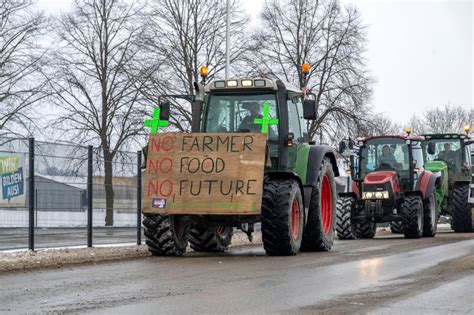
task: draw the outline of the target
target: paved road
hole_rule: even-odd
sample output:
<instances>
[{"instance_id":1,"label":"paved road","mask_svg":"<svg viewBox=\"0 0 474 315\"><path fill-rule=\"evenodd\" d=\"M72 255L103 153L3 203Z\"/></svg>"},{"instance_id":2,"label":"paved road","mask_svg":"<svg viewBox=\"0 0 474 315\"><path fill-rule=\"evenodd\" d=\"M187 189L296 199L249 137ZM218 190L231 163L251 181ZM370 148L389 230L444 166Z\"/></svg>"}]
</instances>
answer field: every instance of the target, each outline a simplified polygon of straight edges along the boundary
<instances>
[{"instance_id":1,"label":"paved road","mask_svg":"<svg viewBox=\"0 0 474 315\"><path fill-rule=\"evenodd\" d=\"M0 313L11 311L18 312L128 313L295 313L388 313L401 314L440 313L473 313L474 234L456 234L446 231L433 238L407 240L395 235L380 236L372 240L338 241L333 251L324 253L305 253L292 257L266 257L261 247L239 248L222 255L205 255L192 253L180 258L149 258L112 263L0 275Z\"/></svg>"}]
</instances>

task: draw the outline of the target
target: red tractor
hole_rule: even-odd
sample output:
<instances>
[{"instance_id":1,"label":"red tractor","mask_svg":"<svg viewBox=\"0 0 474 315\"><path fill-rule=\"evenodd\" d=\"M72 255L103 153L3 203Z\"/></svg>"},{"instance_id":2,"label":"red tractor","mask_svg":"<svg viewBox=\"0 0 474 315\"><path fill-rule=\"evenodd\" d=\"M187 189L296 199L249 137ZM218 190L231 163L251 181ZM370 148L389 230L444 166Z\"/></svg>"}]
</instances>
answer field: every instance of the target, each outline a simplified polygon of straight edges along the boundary
<instances>
[{"instance_id":1,"label":"red tractor","mask_svg":"<svg viewBox=\"0 0 474 315\"><path fill-rule=\"evenodd\" d=\"M356 146L349 142L349 146L352 153L350 159L351 163L352 191L340 193L337 208L337 234L340 239L371 238L375 236L377 223L390 222L401 222L405 238L418 238L424 236L433 237L436 233L439 210L436 202L435 187L439 180L439 174L434 174L424 169L422 143L424 137L416 136L383 135L385 136L372 136L359 139ZM340 151L347 151L346 142L341 142Z\"/></svg>"}]
</instances>

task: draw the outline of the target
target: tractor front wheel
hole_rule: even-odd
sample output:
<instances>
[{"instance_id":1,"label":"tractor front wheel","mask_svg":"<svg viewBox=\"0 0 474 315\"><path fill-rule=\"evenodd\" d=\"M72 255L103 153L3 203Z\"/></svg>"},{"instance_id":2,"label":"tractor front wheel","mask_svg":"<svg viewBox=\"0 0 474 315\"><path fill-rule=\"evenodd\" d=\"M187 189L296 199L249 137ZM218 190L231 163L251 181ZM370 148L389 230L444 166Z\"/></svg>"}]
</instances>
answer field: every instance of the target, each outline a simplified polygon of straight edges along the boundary
<instances>
[{"instance_id":1,"label":"tractor front wheel","mask_svg":"<svg viewBox=\"0 0 474 315\"><path fill-rule=\"evenodd\" d=\"M173 215L151 214L144 214L144 219L143 223L144 227L144 232L146 239L146 243L151 254L155 256L180 256L184 254L188 243L189 225L177 216Z\"/></svg>"},{"instance_id":2,"label":"tractor front wheel","mask_svg":"<svg viewBox=\"0 0 474 315\"><path fill-rule=\"evenodd\" d=\"M433 192L425 202L424 205L424 216L423 233L423 237L435 237L437 230L437 224L438 218L436 198L435 192Z\"/></svg>"},{"instance_id":3,"label":"tractor front wheel","mask_svg":"<svg viewBox=\"0 0 474 315\"><path fill-rule=\"evenodd\" d=\"M190 246L194 251L203 252L222 252L228 249L232 239L233 233L233 228L224 226L210 226L208 227L200 225L195 225L191 227L189 234L190 236L189 240Z\"/></svg>"},{"instance_id":4,"label":"tractor front wheel","mask_svg":"<svg viewBox=\"0 0 474 315\"><path fill-rule=\"evenodd\" d=\"M337 199L333 168L329 158L324 158L321 164L318 179L314 188L313 186L309 207L309 211L306 225L304 231L302 245L302 251L326 251L330 250L334 242L336 219L336 199Z\"/></svg>"},{"instance_id":5,"label":"tractor front wheel","mask_svg":"<svg viewBox=\"0 0 474 315\"><path fill-rule=\"evenodd\" d=\"M403 234L403 223L400 221L392 221L390 224L390 229L392 233L397 234Z\"/></svg>"},{"instance_id":6,"label":"tractor front wheel","mask_svg":"<svg viewBox=\"0 0 474 315\"><path fill-rule=\"evenodd\" d=\"M351 219L351 213L355 202L354 198L350 197L340 197L337 202L337 224L336 229L338 238L342 240L355 239L355 226Z\"/></svg>"},{"instance_id":7,"label":"tractor front wheel","mask_svg":"<svg viewBox=\"0 0 474 315\"><path fill-rule=\"evenodd\" d=\"M452 220L452 226L453 230L457 233L467 232L471 232L473 228L472 226L471 211L470 206L468 202L469 194L469 184L456 184L453 189L453 197Z\"/></svg>"},{"instance_id":8,"label":"tractor front wheel","mask_svg":"<svg viewBox=\"0 0 474 315\"><path fill-rule=\"evenodd\" d=\"M404 218L405 223L404 226L404 234L405 238L420 238L423 233L423 222L424 224L423 215L423 206L422 201L420 196L407 196L404 201L402 205L402 215Z\"/></svg>"},{"instance_id":9,"label":"tractor front wheel","mask_svg":"<svg viewBox=\"0 0 474 315\"><path fill-rule=\"evenodd\" d=\"M358 221L356 224L356 237L359 238L366 238L364 239L374 238L376 233L376 226L377 226L376 222L367 219L363 221Z\"/></svg>"},{"instance_id":10,"label":"tractor front wheel","mask_svg":"<svg viewBox=\"0 0 474 315\"><path fill-rule=\"evenodd\" d=\"M266 179L264 186L262 205L261 222L262 238L265 251L269 255L294 255L299 251L301 244L304 221L304 208L301 191L299 185L295 180L289 179L282 180L272 179Z\"/></svg>"}]
</instances>

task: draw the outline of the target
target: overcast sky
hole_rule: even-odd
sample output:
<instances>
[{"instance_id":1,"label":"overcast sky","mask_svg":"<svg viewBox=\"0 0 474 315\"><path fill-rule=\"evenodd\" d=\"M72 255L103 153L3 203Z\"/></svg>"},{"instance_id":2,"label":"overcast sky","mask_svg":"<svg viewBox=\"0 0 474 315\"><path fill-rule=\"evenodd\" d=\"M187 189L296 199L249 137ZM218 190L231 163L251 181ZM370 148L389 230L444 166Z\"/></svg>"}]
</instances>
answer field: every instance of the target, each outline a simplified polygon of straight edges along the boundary
<instances>
[{"instance_id":1,"label":"overcast sky","mask_svg":"<svg viewBox=\"0 0 474 315\"><path fill-rule=\"evenodd\" d=\"M368 65L372 75L376 80L372 102L378 112L382 112L400 122L404 122L415 113L422 113L425 109L440 106L449 103L462 106L468 109L474 107L474 0L456 1L451 0L441 1L342 0L344 4L355 4L362 16L364 22L367 26L368 44L367 51ZM68 9L70 0L39 0L39 6L53 14ZM265 0L240 0L253 20L254 24L258 24L258 14Z\"/></svg>"}]
</instances>

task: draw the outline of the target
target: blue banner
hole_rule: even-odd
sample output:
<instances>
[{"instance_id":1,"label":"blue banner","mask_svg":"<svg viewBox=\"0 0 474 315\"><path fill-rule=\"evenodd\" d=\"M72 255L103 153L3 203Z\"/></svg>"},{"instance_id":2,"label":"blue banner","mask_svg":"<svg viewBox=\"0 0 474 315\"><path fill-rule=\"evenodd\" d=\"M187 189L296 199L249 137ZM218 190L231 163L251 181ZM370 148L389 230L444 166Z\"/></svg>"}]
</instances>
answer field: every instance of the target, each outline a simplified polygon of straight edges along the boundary
<instances>
[{"instance_id":1,"label":"blue banner","mask_svg":"<svg viewBox=\"0 0 474 315\"><path fill-rule=\"evenodd\" d=\"M9 200L12 198L23 195L24 191L24 182L23 167L19 167L16 172L1 174L2 192L2 200Z\"/></svg>"}]
</instances>

